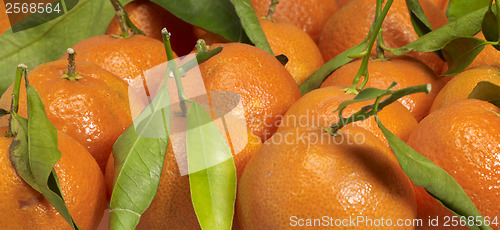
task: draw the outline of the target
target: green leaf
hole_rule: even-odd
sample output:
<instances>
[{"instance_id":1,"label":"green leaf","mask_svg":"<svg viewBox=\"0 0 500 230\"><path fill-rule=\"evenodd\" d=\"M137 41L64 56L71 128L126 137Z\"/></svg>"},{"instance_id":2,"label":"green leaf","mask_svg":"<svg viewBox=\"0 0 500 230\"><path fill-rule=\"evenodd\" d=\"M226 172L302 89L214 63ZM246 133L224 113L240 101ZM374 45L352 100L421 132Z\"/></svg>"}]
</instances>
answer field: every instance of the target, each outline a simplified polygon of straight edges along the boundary
<instances>
[{"instance_id":1,"label":"green leaf","mask_svg":"<svg viewBox=\"0 0 500 230\"><path fill-rule=\"evenodd\" d=\"M409 11L411 19L411 21L415 30L415 31L419 37L433 30L431 25L426 16L418 0L406 0L407 7Z\"/></svg>"},{"instance_id":2,"label":"green leaf","mask_svg":"<svg viewBox=\"0 0 500 230\"><path fill-rule=\"evenodd\" d=\"M274 56L276 56L272 50L262 29L255 12L250 1L251 0L230 0L234 6L237 13L240 19L242 25L247 35L252 42L255 46L264 50Z\"/></svg>"},{"instance_id":3,"label":"green leaf","mask_svg":"<svg viewBox=\"0 0 500 230\"><path fill-rule=\"evenodd\" d=\"M232 226L236 193L236 171L231 152L224 138L212 121L212 119L201 105L195 102L191 102L187 117L186 152L187 150L189 177L192 202L199 222L202 229L207 230L230 230Z\"/></svg>"},{"instance_id":4,"label":"green leaf","mask_svg":"<svg viewBox=\"0 0 500 230\"><path fill-rule=\"evenodd\" d=\"M165 80L160 90L146 107L134 121L132 125L118 138L113 147L113 156L115 160L114 177L115 184L110 202L110 229L135 229L139 221L141 216L151 203L157 191L159 185L168 143L168 136L170 125L170 99Z\"/></svg>"},{"instance_id":5,"label":"green leaf","mask_svg":"<svg viewBox=\"0 0 500 230\"><path fill-rule=\"evenodd\" d=\"M450 22L458 19L463 16L468 14L474 11L489 5L491 1L492 0L450 0L448 5L447 12L447 16Z\"/></svg>"},{"instance_id":6,"label":"green leaf","mask_svg":"<svg viewBox=\"0 0 500 230\"><path fill-rule=\"evenodd\" d=\"M40 193L40 190L35 182L33 173L30 167L28 149L28 141L27 137L28 133L28 120L20 116L16 112L12 112L11 119L10 123L13 135L13 140L9 150L10 154L11 161L18 175L28 184L34 189Z\"/></svg>"},{"instance_id":7,"label":"green leaf","mask_svg":"<svg viewBox=\"0 0 500 230\"><path fill-rule=\"evenodd\" d=\"M415 185L423 187L434 197L441 202L444 206L461 216L478 218L480 218L483 224L484 221L481 214L465 192L455 179L444 170L437 166L431 161L416 151L388 130L377 118L377 123L379 127L388 141L402 169ZM478 228L473 227L470 229L487 229L491 230L493 228L483 225Z\"/></svg>"},{"instance_id":8,"label":"green leaf","mask_svg":"<svg viewBox=\"0 0 500 230\"><path fill-rule=\"evenodd\" d=\"M432 31L433 31L432 26L428 20L418 0L406 0L407 7L409 11L412 24L415 31L419 37L420 37ZM433 51L443 60L444 60L444 56L440 50L435 50L437 51Z\"/></svg>"},{"instance_id":9,"label":"green leaf","mask_svg":"<svg viewBox=\"0 0 500 230\"><path fill-rule=\"evenodd\" d=\"M37 13L31 14L17 23L12 26L12 31L17 32L37 26L47 22L56 18L63 15L73 8L78 2L78 0L58 0L52 2L51 5L45 5L46 9L48 8L55 9L60 9L57 11L53 10L48 13L45 9L43 13Z\"/></svg>"},{"instance_id":10,"label":"green leaf","mask_svg":"<svg viewBox=\"0 0 500 230\"><path fill-rule=\"evenodd\" d=\"M409 87L403 89L397 90L389 90L397 84L394 82L385 90L373 88L368 88L363 90L352 100L345 101L341 103L335 111L339 111L339 120L337 123L330 125L331 129L324 129L328 132L333 135L341 128L346 125L357 121L361 121L367 119L372 116L376 115L377 112L390 104L403 97L410 94L419 93L423 92L427 94L431 91L431 84L421 85ZM355 103L373 99L376 98L375 104L368 105L363 107L358 111L347 118L344 118L342 115L343 110L349 105ZM384 96L388 96L384 100L380 101ZM377 106L375 110L375 105Z\"/></svg>"},{"instance_id":11,"label":"green leaf","mask_svg":"<svg viewBox=\"0 0 500 230\"><path fill-rule=\"evenodd\" d=\"M461 72L467 68L473 61L480 52L484 49L485 45L485 41L474 37L462 37L454 39L450 42L443 48L443 52L447 62L448 66L448 71L443 75L452 75L457 74Z\"/></svg>"},{"instance_id":12,"label":"green leaf","mask_svg":"<svg viewBox=\"0 0 500 230\"><path fill-rule=\"evenodd\" d=\"M355 58L351 55L358 55L365 49L367 45L367 41L366 40L361 43L345 51L338 55L334 58L329 61L321 67L315 72L305 81L299 86L300 91L302 95L304 95L309 92L313 90L318 88L324 80L330 74L337 69L353 60Z\"/></svg>"},{"instance_id":13,"label":"green leaf","mask_svg":"<svg viewBox=\"0 0 500 230\"><path fill-rule=\"evenodd\" d=\"M407 53L411 51L430 52L440 50L447 44L451 41L457 38L462 37L471 37L478 33L481 29L481 24L485 13L488 7L483 7L460 18L426 34L414 41L409 44L402 47L389 50L397 55L402 55Z\"/></svg>"},{"instance_id":14,"label":"green leaf","mask_svg":"<svg viewBox=\"0 0 500 230\"><path fill-rule=\"evenodd\" d=\"M378 97L387 95L391 93L391 89L397 85L397 83L393 82L388 88L384 90L375 88L368 88L364 89L357 94L352 100L343 101L334 112L337 111L341 111L345 109L348 105L368 100L374 99Z\"/></svg>"},{"instance_id":15,"label":"green leaf","mask_svg":"<svg viewBox=\"0 0 500 230\"><path fill-rule=\"evenodd\" d=\"M231 41L236 42L251 43L245 32L234 7L229 0L180 0L176 1L168 0L152 0L155 2L164 7L173 14L187 22L220 35Z\"/></svg>"},{"instance_id":16,"label":"green leaf","mask_svg":"<svg viewBox=\"0 0 500 230\"><path fill-rule=\"evenodd\" d=\"M486 40L489 41L496 42L500 41L500 27L499 19L492 9L496 9L497 8L493 8L491 9L487 9L489 10L485 13L484 18L482 22L482 32L485 37ZM494 45L495 48L500 51L500 45Z\"/></svg>"},{"instance_id":17,"label":"green leaf","mask_svg":"<svg viewBox=\"0 0 500 230\"><path fill-rule=\"evenodd\" d=\"M498 107L500 107L500 86L488 81L480 81L475 87L468 97L470 99L477 99L481 100L486 101L493 104Z\"/></svg>"},{"instance_id":18,"label":"green leaf","mask_svg":"<svg viewBox=\"0 0 500 230\"><path fill-rule=\"evenodd\" d=\"M109 1L95 0L80 0L78 4L71 10L67 13L53 20L33 28L14 33L9 29L0 36L0 46L2 51L0 53L0 73L13 73L19 63L24 63L31 67L35 67L41 64L59 59L63 55L67 48L72 46L78 42L92 36L104 34L109 23L114 15L114 11L112 6ZM0 77L0 95L4 92L12 82L14 78L7 75ZM123 0L123 4L131 0Z\"/></svg>"},{"instance_id":19,"label":"green leaf","mask_svg":"<svg viewBox=\"0 0 500 230\"><path fill-rule=\"evenodd\" d=\"M58 136L56 128L51 124L46 115L43 103L37 91L30 85L26 83L28 113L27 136L27 144L28 150L23 158L29 160L29 165L33 178L32 178L38 189L44 196L73 228L80 229L73 220L65 203L64 198L59 183L57 175L53 167L61 157L61 153L58 148Z\"/></svg>"}]
</instances>

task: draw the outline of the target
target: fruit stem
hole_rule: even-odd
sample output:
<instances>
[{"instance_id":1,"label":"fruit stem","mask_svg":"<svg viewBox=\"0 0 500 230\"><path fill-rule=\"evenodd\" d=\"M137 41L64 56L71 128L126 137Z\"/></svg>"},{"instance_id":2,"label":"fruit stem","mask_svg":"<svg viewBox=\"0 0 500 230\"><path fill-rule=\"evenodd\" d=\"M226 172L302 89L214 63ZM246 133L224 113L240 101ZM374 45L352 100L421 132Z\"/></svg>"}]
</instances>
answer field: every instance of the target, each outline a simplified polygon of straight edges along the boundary
<instances>
[{"instance_id":1,"label":"fruit stem","mask_svg":"<svg viewBox=\"0 0 500 230\"><path fill-rule=\"evenodd\" d=\"M68 48L67 50L68 56L68 70L67 75L68 73L69 77L73 77L75 74L75 59L76 53L72 48Z\"/></svg>"},{"instance_id":2,"label":"fruit stem","mask_svg":"<svg viewBox=\"0 0 500 230\"><path fill-rule=\"evenodd\" d=\"M265 19L272 20L272 15L274 14L276 7L276 5L280 2L277 0L271 0L271 4L270 4L268 12L266 16L264 17L267 18Z\"/></svg>"},{"instance_id":3,"label":"fruit stem","mask_svg":"<svg viewBox=\"0 0 500 230\"><path fill-rule=\"evenodd\" d=\"M129 28L127 24L126 13L123 8L121 4L117 1L119 0L110 0L115 10L115 14L122 33L121 36L124 38L126 38L132 35L134 34L131 32L129 32Z\"/></svg>"},{"instance_id":4,"label":"fruit stem","mask_svg":"<svg viewBox=\"0 0 500 230\"><path fill-rule=\"evenodd\" d=\"M82 78L80 75L76 74L76 70L75 59L76 53L72 48L68 48L67 50L68 56L68 71L60 78L64 78L71 81L77 81L77 80Z\"/></svg>"},{"instance_id":5,"label":"fruit stem","mask_svg":"<svg viewBox=\"0 0 500 230\"><path fill-rule=\"evenodd\" d=\"M170 34L166 28L162 28L162 36L165 47L168 62L167 67L167 73L169 76L172 72L176 83L176 88L177 88L180 105L181 112L180 115L183 116L187 116L187 101L190 101L189 100L185 95L181 79L181 75L179 69L178 69L174 58L173 53L170 42ZM167 80L166 78L165 81Z\"/></svg>"},{"instance_id":6,"label":"fruit stem","mask_svg":"<svg viewBox=\"0 0 500 230\"><path fill-rule=\"evenodd\" d=\"M382 48L381 44L383 44L383 41L382 30L380 30L378 31L377 42L376 51L377 55L377 59L383 59L385 58L384 51ZM382 4L377 4L376 7L376 14L375 18L379 18L382 10Z\"/></svg>"},{"instance_id":7,"label":"fruit stem","mask_svg":"<svg viewBox=\"0 0 500 230\"><path fill-rule=\"evenodd\" d=\"M11 128L12 113L13 114L17 114L18 110L19 102L20 87L22 78L22 76L27 74L27 66L23 64L19 64L17 68L16 73L13 89L12 96L10 113L9 120L9 125L7 133L4 135L7 137L12 137L13 135Z\"/></svg>"},{"instance_id":8,"label":"fruit stem","mask_svg":"<svg viewBox=\"0 0 500 230\"><path fill-rule=\"evenodd\" d=\"M360 67L353 81L353 83L350 87L346 89L346 93L355 94L364 88L368 79L367 72L368 74L367 68L370 57L371 51L377 37L381 28L383 22L394 0L388 0L383 9L379 17L375 17L374 23L372 25L371 30L369 34L369 41L367 47L368 52L363 56L362 62ZM364 82L360 87L356 87L362 76L365 76ZM377 7L381 6L384 0L377 0Z\"/></svg>"},{"instance_id":9,"label":"fruit stem","mask_svg":"<svg viewBox=\"0 0 500 230\"><path fill-rule=\"evenodd\" d=\"M335 111L339 111L339 121L336 123L331 125L330 128L325 128L323 129L332 135L335 135L339 129L351 123L367 119L372 116L377 115L377 113L385 107L396 101L400 98L411 94L424 92L425 93L429 93L431 89L431 85L430 84L414 86L398 90L391 90L396 84L395 82L385 90L380 91L377 95L370 97L364 96L365 99L361 99L355 98L347 103L344 107L340 107ZM373 99L376 99L374 104L364 106L358 111L349 117L345 119L342 115L344 108L350 104ZM381 99L385 97L384 101Z\"/></svg>"}]
</instances>

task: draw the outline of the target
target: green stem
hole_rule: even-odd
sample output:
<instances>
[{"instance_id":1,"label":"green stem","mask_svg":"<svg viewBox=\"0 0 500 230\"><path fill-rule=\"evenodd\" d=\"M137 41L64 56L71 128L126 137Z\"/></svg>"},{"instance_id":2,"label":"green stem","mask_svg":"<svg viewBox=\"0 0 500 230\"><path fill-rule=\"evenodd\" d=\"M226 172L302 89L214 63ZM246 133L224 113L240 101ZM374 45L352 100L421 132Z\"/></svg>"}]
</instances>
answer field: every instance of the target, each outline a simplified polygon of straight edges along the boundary
<instances>
[{"instance_id":1,"label":"green stem","mask_svg":"<svg viewBox=\"0 0 500 230\"><path fill-rule=\"evenodd\" d=\"M164 42L166 52L168 61L167 67L167 75L170 75L170 70L173 73L177 88L180 105L181 112L181 116L187 116L187 101L190 101L189 100L185 95L184 90L182 85L181 76L179 69L178 69L174 59L173 53L170 42L170 34L165 27L162 30L163 43Z\"/></svg>"},{"instance_id":2,"label":"green stem","mask_svg":"<svg viewBox=\"0 0 500 230\"><path fill-rule=\"evenodd\" d=\"M361 65L353 81L353 84L347 89L347 93L357 94L359 89L363 88L357 88L357 84L358 84L362 76L366 74L370 56L372 48L382 26L382 24L394 0L388 0L383 9L379 17L375 17L375 21L372 25L372 30L369 35L369 40L367 48L367 52L363 58ZM377 7L382 4L383 0L377 0Z\"/></svg>"},{"instance_id":3,"label":"green stem","mask_svg":"<svg viewBox=\"0 0 500 230\"><path fill-rule=\"evenodd\" d=\"M19 101L20 87L23 74L26 74L27 70L27 66L23 64L19 64L16 71L15 81L14 83L11 102L11 106L9 120L9 125L8 130L5 136L10 137L14 136L13 135L11 128L11 124L12 114L17 114L19 105Z\"/></svg>"},{"instance_id":4,"label":"green stem","mask_svg":"<svg viewBox=\"0 0 500 230\"><path fill-rule=\"evenodd\" d=\"M119 0L110 0L115 10L115 14L122 33L121 36L124 38L126 38L133 35L133 33L131 32L129 32L129 28L127 24L127 18L126 13L123 8L121 4L117 1Z\"/></svg>"},{"instance_id":5,"label":"green stem","mask_svg":"<svg viewBox=\"0 0 500 230\"><path fill-rule=\"evenodd\" d=\"M377 57L378 59L382 59L385 57L384 52L385 51L381 48L381 44L383 44L383 41L382 30L381 30L377 32L378 36L377 37L377 44L376 49ZM382 10L382 2L376 4L376 14L375 18L379 18Z\"/></svg>"},{"instance_id":6,"label":"green stem","mask_svg":"<svg viewBox=\"0 0 500 230\"><path fill-rule=\"evenodd\" d=\"M203 39L199 39L197 42L196 47L198 52L196 56L196 58L192 59L186 63L179 67L179 71L182 73L180 74L184 73L198 65L207 60L213 56L221 52L223 48L222 47L218 47L212 50L208 51L208 49Z\"/></svg>"},{"instance_id":7,"label":"green stem","mask_svg":"<svg viewBox=\"0 0 500 230\"><path fill-rule=\"evenodd\" d=\"M425 93L429 93L431 89L431 84L421 85L409 87L403 89L397 90L386 90L375 98L376 100L374 104L369 105L365 106L361 109L349 117L345 119L342 115L343 108L339 109L339 121L336 123L331 125L331 128L326 130L328 133L333 134L337 133L338 130L347 125L354 122L361 121L367 119L372 116L376 115L378 111L383 109L385 107L403 97L410 94L425 92ZM382 101L379 101L384 97L390 95ZM368 98L365 100L370 100L374 98ZM393 88L392 84L389 88ZM353 101L357 99L355 97ZM359 102L364 100L359 100Z\"/></svg>"},{"instance_id":8,"label":"green stem","mask_svg":"<svg viewBox=\"0 0 500 230\"><path fill-rule=\"evenodd\" d=\"M271 20L272 20L272 15L274 14L276 7L276 5L280 2L277 0L271 0L271 4L270 4L268 12L265 18Z\"/></svg>"}]
</instances>

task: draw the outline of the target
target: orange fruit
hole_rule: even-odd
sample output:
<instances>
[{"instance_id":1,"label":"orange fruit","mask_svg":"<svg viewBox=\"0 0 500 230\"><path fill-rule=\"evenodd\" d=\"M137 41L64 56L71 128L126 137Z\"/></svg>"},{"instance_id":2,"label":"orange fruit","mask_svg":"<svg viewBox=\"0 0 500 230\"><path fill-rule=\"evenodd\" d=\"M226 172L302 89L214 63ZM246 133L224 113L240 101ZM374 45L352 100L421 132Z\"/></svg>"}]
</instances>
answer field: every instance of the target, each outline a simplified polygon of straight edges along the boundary
<instances>
[{"instance_id":1,"label":"orange fruit","mask_svg":"<svg viewBox=\"0 0 500 230\"><path fill-rule=\"evenodd\" d=\"M164 44L158 40L141 35L134 35L125 39L112 37L111 35L99 35L84 40L76 44L72 47L77 54L76 59L78 61L92 63L97 65L104 69L113 73L128 83L137 77L143 75L143 72L167 61ZM67 53L61 59L67 59Z\"/></svg>"},{"instance_id":2,"label":"orange fruit","mask_svg":"<svg viewBox=\"0 0 500 230\"><path fill-rule=\"evenodd\" d=\"M340 9L342 7L351 1L352 0L337 0L337 3Z\"/></svg>"},{"instance_id":3,"label":"orange fruit","mask_svg":"<svg viewBox=\"0 0 500 230\"><path fill-rule=\"evenodd\" d=\"M300 92L293 78L283 65L273 56L263 50L250 45L239 43L226 43L224 44L214 44L210 48L223 47L222 52L216 55L199 65L200 71L202 75L207 92L214 91L226 91L235 93L239 95L244 110L244 114L239 114L241 120L245 120L249 128L253 134L259 137L264 141L272 135L276 130L283 115L288 109L300 96Z\"/></svg>"},{"instance_id":4,"label":"orange fruit","mask_svg":"<svg viewBox=\"0 0 500 230\"><path fill-rule=\"evenodd\" d=\"M203 29L199 27L194 26L194 33L197 39L203 39L207 45L211 45L215 43L226 43L230 42L229 40L217 34Z\"/></svg>"},{"instance_id":5,"label":"orange fruit","mask_svg":"<svg viewBox=\"0 0 500 230\"><path fill-rule=\"evenodd\" d=\"M11 27L9 19L8 14L5 13L6 11L5 5L3 1L4 0L0 0L0 36L7 30Z\"/></svg>"},{"instance_id":6,"label":"orange fruit","mask_svg":"<svg viewBox=\"0 0 500 230\"><path fill-rule=\"evenodd\" d=\"M376 4L376 1L370 0L354 0L337 11L328 21L324 27L318 45L325 60L328 61L344 51L362 42L368 34L370 28L374 20ZM419 38L413 28L405 0L397 0L393 2L382 26L384 45L390 48L397 48L408 44ZM431 24L434 30L448 23L445 13L441 9L427 0L421 0L420 2L425 13ZM408 55L412 56L422 61L432 69L435 73L440 74L444 63L436 54L429 52L410 52ZM375 48L371 51L375 55Z\"/></svg>"},{"instance_id":7,"label":"orange fruit","mask_svg":"<svg viewBox=\"0 0 500 230\"><path fill-rule=\"evenodd\" d=\"M304 228L307 224L307 219L316 223L314 229L360 229L365 223L355 226L345 222L343 226L334 220L355 219L359 216L369 219L381 219L394 221L398 219L412 219L416 217L416 202L412 184L400 167L393 153L376 137L364 129L357 127L344 127L339 131L339 135L331 136L319 127L292 127L287 129L282 129L265 142L248 164L239 183L237 208L240 226L244 229L291 229L298 226ZM413 225L408 227L390 227L394 229L414 229ZM326 215L328 224L321 221ZM319 219L320 223L311 219Z\"/></svg>"},{"instance_id":8,"label":"orange fruit","mask_svg":"<svg viewBox=\"0 0 500 230\"><path fill-rule=\"evenodd\" d=\"M443 80L439 79L428 67L421 62L408 56L401 56L383 60L370 59L368 66L369 78L366 88L371 87L385 89L394 81L398 83L393 89L398 89L430 83L432 87L431 92L427 94L422 93L412 94L399 99L398 101L406 107L414 116L419 121L427 115L433 101L443 84ZM321 87L339 85L350 85L359 69L361 62L361 58L346 64L329 75L327 79L322 83Z\"/></svg>"},{"instance_id":9,"label":"orange fruit","mask_svg":"<svg viewBox=\"0 0 500 230\"><path fill-rule=\"evenodd\" d=\"M338 7L336 2L332 0L289 0L285 1L281 1L276 6L273 18L279 21L293 24L306 32L316 42L318 42L321 31L328 19L332 15L337 11ZM271 1L272 0L251 0L251 3L257 15L263 16L267 15Z\"/></svg>"},{"instance_id":10,"label":"orange fruit","mask_svg":"<svg viewBox=\"0 0 500 230\"><path fill-rule=\"evenodd\" d=\"M104 177L97 164L85 148L72 138L59 131L58 136L58 147L62 154L60 159L54 167L59 180L65 203L77 225L83 229L96 229L101 220L106 204ZM2 175L0 185L1 206L0 206L2 225L3 229L73 229L52 205L38 192L29 186L16 172L10 159L9 148L13 139L0 135L0 170ZM6 133L7 127L0 129L1 134Z\"/></svg>"},{"instance_id":11,"label":"orange fruit","mask_svg":"<svg viewBox=\"0 0 500 230\"><path fill-rule=\"evenodd\" d=\"M496 50L493 46L489 45L486 45L483 49L469 66L468 68L473 68L479 66L489 65L496 66L500 66L500 51ZM479 38L485 40L485 38L482 32L480 32L474 37Z\"/></svg>"},{"instance_id":12,"label":"orange fruit","mask_svg":"<svg viewBox=\"0 0 500 230\"><path fill-rule=\"evenodd\" d=\"M73 138L85 147L93 156L103 171L114 142L132 122L128 99L128 95L126 83L122 81L115 75L93 64L80 62L76 62L76 73L83 78L73 81L61 77L67 70L68 62L61 60L43 64L29 72L29 82L38 91L46 109L47 116L55 127ZM21 83L19 115L27 117L26 95L24 83ZM13 87L12 84L0 99L0 108L10 110L11 98Z\"/></svg>"},{"instance_id":13,"label":"orange fruit","mask_svg":"<svg viewBox=\"0 0 500 230\"><path fill-rule=\"evenodd\" d=\"M163 41L161 31L165 27L172 35L171 42L172 48L176 53L182 56L188 54L194 47L196 43L196 38L193 31L193 26L174 15L161 6L148 0L134 0L124 6L124 10L129 14L129 18L135 26L144 32L147 36L158 40L162 42ZM110 23L105 34L109 35L114 34L122 35L118 21L115 16Z\"/></svg>"},{"instance_id":14,"label":"orange fruit","mask_svg":"<svg viewBox=\"0 0 500 230\"><path fill-rule=\"evenodd\" d=\"M430 112L434 111L461 99L466 99L472 91L477 84L481 81L488 81L498 85L500 85L500 68L493 66L481 66L466 70L458 74L449 81L441 90L437 95L433 103Z\"/></svg>"},{"instance_id":15,"label":"orange fruit","mask_svg":"<svg viewBox=\"0 0 500 230\"><path fill-rule=\"evenodd\" d=\"M185 158L177 159L170 141L169 142L166 154L158 190L151 204L142 216L137 229L181 229L185 230L194 229L201 229L194 211L191 199L188 175L181 175L177 160L185 164ZM229 145L233 154L237 172L238 179L240 178L247 163L262 144L259 139L251 135L248 135L248 141L246 146L240 151L235 153L232 143L232 141L242 141L229 139ZM110 155L105 175L106 179L108 194L108 199L111 195L113 186L114 162L113 155Z\"/></svg>"},{"instance_id":16,"label":"orange fruit","mask_svg":"<svg viewBox=\"0 0 500 230\"><path fill-rule=\"evenodd\" d=\"M288 57L288 62L285 66L295 80L298 86L305 81L309 76L322 66L324 62L320 52L317 46L309 35L294 25L287 23L281 23L264 18L259 20L262 28L273 51L276 55L283 54Z\"/></svg>"},{"instance_id":17,"label":"orange fruit","mask_svg":"<svg viewBox=\"0 0 500 230\"><path fill-rule=\"evenodd\" d=\"M298 101L293 104L284 116L280 128L315 126L329 127L339 121L338 112L334 112L343 101L352 100L355 95L347 94L342 90L347 87L337 86L332 86L314 90L301 97ZM380 121L392 132L405 142L410 134L416 127L418 123L410 112L398 102L395 102L382 109L378 114ZM385 144L390 147L381 130L379 129L374 117L365 120L348 124L351 126L358 126L364 128L372 133L376 136ZM346 118L358 111L365 106L373 103L375 101L367 101L369 102L355 103L346 107L341 115Z\"/></svg>"},{"instance_id":18,"label":"orange fruit","mask_svg":"<svg viewBox=\"0 0 500 230\"><path fill-rule=\"evenodd\" d=\"M497 206L500 202L500 161L500 108L487 102L473 99L467 99L458 101L433 112L419 123L418 127L411 135L406 143L449 173L462 187L484 217L494 218L500 216L500 210ZM499 226L491 225L492 229L499 230Z\"/></svg>"}]
</instances>

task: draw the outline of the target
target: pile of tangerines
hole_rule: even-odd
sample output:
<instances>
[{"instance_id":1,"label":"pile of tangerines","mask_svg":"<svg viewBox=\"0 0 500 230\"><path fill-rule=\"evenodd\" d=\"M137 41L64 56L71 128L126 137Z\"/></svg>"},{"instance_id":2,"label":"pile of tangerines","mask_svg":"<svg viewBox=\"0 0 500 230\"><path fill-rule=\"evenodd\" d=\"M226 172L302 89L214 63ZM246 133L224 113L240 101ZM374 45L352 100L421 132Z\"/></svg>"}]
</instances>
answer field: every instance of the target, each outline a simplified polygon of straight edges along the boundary
<instances>
[{"instance_id":1,"label":"pile of tangerines","mask_svg":"<svg viewBox=\"0 0 500 230\"><path fill-rule=\"evenodd\" d=\"M81 229L98 229L113 189L113 143L133 122L128 93L129 84L146 71L168 60L160 30L165 26L172 35L172 45L177 57L191 53L198 39L204 39L211 49L223 46L223 51L198 65L207 91L229 91L237 93L241 99L249 132L247 144L240 152L233 151L238 181L234 229L285 229L302 228L313 224L311 229L379 229L365 226L322 226L312 220L328 216L342 220L360 216L371 219L409 220L422 219L420 226L379 227L385 229L460 229L456 226L444 227L445 219L454 215L422 188L414 185L404 173L374 117L347 125L339 130L338 135L331 135L323 129L339 121L338 113L334 112L342 102L353 99L356 95L345 93L361 65L361 59L356 59L331 73L318 89L301 96L298 86L329 60L364 40L375 17L375 0L281 0L269 14L270 0L250 0L274 54L285 54L288 60L285 66L272 55L252 45L230 42L218 35L186 23L161 7L147 0L135 0L124 7L133 23L147 35L134 34L123 38L116 17L110 24L106 34L82 40L71 48L76 52L75 75L60 78L68 71L68 54L59 60L41 65L29 71L29 83L39 92L49 119L58 130L61 158L55 167L69 212ZM452 77L441 77L448 65L432 52L411 52L407 55L397 56L387 53L382 57L373 55L368 62L369 79L365 87L385 89L394 81L398 83L395 89L431 83L430 94L419 93L405 96L380 111L378 118L396 136L450 174L462 187L484 217L500 219L500 108L485 101L467 98L478 82L487 81L500 85L500 52L488 45L466 70ZM69 225L43 196L34 190L18 176L10 161L9 153L12 137L1 137L0 227L8 229L69 229ZM200 229L191 200L188 176L181 176L171 144L169 143L158 190L149 208L142 215L137 229ZM391 48L401 47L417 39L405 1L395 0L382 26L384 45ZM445 12L447 0L419 0L433 28L438 28L448 23ZM0 98L0 108L10 111L13 85ZM374 102L370 101L348 105L342 114L346 117ZM27 116L26 91L22 82L19 110L21 116ZM1 119L2 133L7 132L9 124L8 115ZM432 218L439 218L439 226L429 226ZM500 225L490 225L494 229L500 229Z\"/></svg>"}]
</instances>

